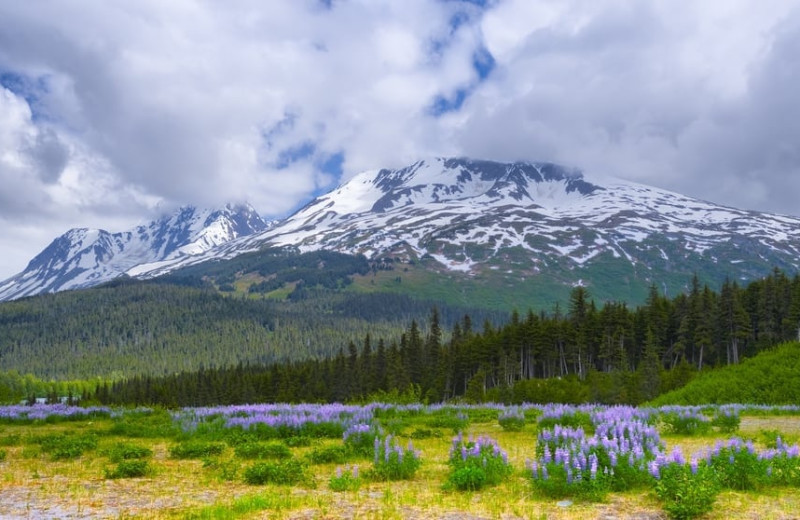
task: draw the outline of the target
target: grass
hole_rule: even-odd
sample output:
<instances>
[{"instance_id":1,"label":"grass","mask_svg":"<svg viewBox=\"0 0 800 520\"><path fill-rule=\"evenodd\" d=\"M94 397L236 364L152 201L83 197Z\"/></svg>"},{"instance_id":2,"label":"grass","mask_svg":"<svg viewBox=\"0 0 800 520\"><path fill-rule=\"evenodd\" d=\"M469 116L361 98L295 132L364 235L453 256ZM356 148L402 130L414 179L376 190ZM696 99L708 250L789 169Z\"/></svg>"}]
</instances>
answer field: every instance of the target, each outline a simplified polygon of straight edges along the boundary
<instances>
[{"instance_id":1,"label":"grass","mask_svg":"<svg viewBox=\"0 0 800 520\"><path fill-rule=\"evenodd\" d=\"M305 468L312 483L249 485L242 478L247 468L258 462L238 459L233 448L225 449L206 460L173 458L169 455L178 442L171 438L129 436L110 433L111 418L73 423L5 426L2 434L15 440L2 448L7 456L0 463L0 516L52 517L62 513L98 517L156 519L189 518L193 519L284 518L294 517L431 518L457 514L493 518L559 518L571 520L602 517L657 516L662 510L652 491L611 493L604 503L574 503L565 507L535 494L522 468L535 451L536 425L529 423L520 431L504 431L496 421L472 422L466 433L493 437L507 453L514 472L500 484L477 492L444 491L443 486L450 471L447 461L451 438L448 430L444 435L416 436L414 446L422 452L422 464L412 481L378 482L365 479L357 491L335 492L329 488L330 477L336 474L338 463L313 464ZM800 489L784 488L759 492L723 492L708 519L800 517ZM778 432L787 439L800 439L800 416L745 416L738 435L753 439L762 448L771 436L763 432ZM97 435L98 448L85 451L75 459L54 460L36 444L42 439L67 437ZM132 464L121 478L104 479L120 467L108 458L116 445L128 456L141 455L147 462L143 477L134 476L141 465ZM703 436L663 436L669 448L680 445L687 453L710 445L724 436L713 433ZM414 431L430 428L422 417L410 419L403 445ZM303 462L319 444L290 448L295 459ZM370 460L357 459L346 462L366 470L372 465ZM337 446L337 440L325 440L322 446ZM27 457L22 454L27 450L35 455Z\"/></svg>"}]
</instances>

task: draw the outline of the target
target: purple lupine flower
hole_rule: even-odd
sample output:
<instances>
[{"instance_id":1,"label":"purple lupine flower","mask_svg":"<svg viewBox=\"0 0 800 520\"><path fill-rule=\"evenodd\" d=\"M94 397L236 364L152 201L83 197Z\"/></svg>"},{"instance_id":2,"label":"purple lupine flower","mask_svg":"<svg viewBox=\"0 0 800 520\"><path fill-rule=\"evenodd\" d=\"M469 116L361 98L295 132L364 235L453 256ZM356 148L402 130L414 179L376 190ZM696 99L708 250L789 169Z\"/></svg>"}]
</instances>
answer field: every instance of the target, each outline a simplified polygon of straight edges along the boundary
<instances>
[{"instance_id":1,"label":"purple lupine flower","mask_svg":"<svg viewBox=\"0 0 800 520\"><path fill-rule=\"evenodd\" d=\"M683 455L682 452L679 447L675 447L672 452L671 457L672 462L682 465L685 464L685 460Z\"/></svg>"},{"instance_id":2,"label":"purple lupine flower","mask_svg":"<svg viewBox=\"0 0 800 520\"><path fill-rule=\"evenodd\" d=\"M660 479L660 467L657 461L658 460L652 460L648 465L648 470L651 475L656 479Z\"/></svg>"}]
</instances>

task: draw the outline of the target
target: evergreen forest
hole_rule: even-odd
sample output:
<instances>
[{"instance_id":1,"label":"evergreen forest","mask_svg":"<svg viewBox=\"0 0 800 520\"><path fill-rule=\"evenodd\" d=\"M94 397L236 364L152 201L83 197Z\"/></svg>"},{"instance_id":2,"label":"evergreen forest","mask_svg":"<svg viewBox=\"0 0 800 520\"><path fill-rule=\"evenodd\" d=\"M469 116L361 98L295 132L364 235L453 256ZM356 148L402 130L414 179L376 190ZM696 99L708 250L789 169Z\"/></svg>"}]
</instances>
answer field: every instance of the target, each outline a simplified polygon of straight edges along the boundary
<instances>
[{"instance_id":1,"label":"evergreen forest","mask_svg":"<svg viewBox=\"0 0 800 520\"><path fill-rule=\"evenodd\" d=\"M791 278L776 268L769 276L743 286L727 280L717 292L693 279L687 292L668 299L652 286L646 304L632 309L620 302L595 303L586 287L574 287L564 308L557 304L551 312L514 312L501 327L486 319L479 321L467 314L446 328L440 311L434 308L425 325L415 319L397 336L377 334L374 329L327 356L281 362L227 364L162 375L141 375L99 386L95 394L84 396L105 403L183 406L253 402L318 402L384 400L435 401L459 399L469 402L494 401L510 403L535 402L638 404L685 385L699 373L717 367L735 365L778 344L798 337L800 326L800 276Z\"/></svg>"}]
</instances>

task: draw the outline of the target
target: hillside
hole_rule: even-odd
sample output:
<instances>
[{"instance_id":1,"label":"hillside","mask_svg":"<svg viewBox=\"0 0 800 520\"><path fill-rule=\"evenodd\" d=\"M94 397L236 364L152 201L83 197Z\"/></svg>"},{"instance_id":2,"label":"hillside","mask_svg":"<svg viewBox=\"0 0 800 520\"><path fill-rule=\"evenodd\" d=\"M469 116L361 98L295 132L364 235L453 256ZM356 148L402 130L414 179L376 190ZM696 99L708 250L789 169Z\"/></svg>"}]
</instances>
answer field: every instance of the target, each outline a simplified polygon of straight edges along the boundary
<instances>
[{"instance_id":1,"label":"hillside","mask_svg":"<svg viewBox=\"0 0 800 520\"><path fill-rule=\"evenodd\" d=\"M15 370L45 378L67 379L132 376L138 374L166 374L208 367L234 366L240 363L271 363L333 355L351 341L369 333L395 339L411 320L424 320L435 304L398 295L344 292L336 288L350 284L351 275L367 267L363 258L323 252L298 255L279 251L249 255L230 265L210 265L205 273L186 272L156 281L119 280L99 287L39 296L0 303L0 370ZM252 282L263 290L250 293L219 292L217 283L234 291L232 270L242 269L245 262L249 262ZM438 304L445 323L451 324L467 313L496 322L503 321L507 315ZM267 268L268 276L257 274Z\"/></svg>"},{"instance_id":2,"label":"hillside","mask_svg":"<svg viewBox=\"0 0 800 520\"><path fill-rule=\"evenodd\" d=\"M683 388L662 395L650 403L656 406L671 404L690 405L737 403L746 404L795 405L800 402L800 343L794 342L784 344L763 352L737 365L721 367L700 375Z\"/></svg>"}]
</instances>

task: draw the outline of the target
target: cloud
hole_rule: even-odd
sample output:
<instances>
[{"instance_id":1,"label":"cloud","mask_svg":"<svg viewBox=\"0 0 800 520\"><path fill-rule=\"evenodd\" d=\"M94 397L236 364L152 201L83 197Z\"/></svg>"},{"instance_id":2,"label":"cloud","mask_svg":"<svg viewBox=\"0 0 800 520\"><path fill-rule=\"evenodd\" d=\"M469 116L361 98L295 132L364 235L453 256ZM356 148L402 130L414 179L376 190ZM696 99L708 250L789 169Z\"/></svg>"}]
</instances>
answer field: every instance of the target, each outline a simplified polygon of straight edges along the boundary
<instances>
[{"instance_id":1,"label":"cloud","mask_svg":"<svg viewBox=\"0 0 800 520\"><path fill-rule=\"evenodd\" d=\"M791 197L800 187L798 147L798 100L792 93L798 89L798 2L730 3L581 1L561 2L509 0L485 15L482 22L487 48L495 58L497 71L464 106L456 135L462 149L477 155L504 160L537 158L575 165L592 174L614 175L745 208L798 213Z\"/></svg>"},{"instance_id":2,"label":"cloud","mask_svg":"<svg viewBox=\"0 0 800 520\"><path fill-rule=\"evenodd\" d=\"M205 0L77 2L2 2L0 10L0 182L0 221L17 230L36 222L37 236L56 236L72 225L122 229L178 204L212 205L247 200L266 216L279 216L364 169L406 165L425 156L463 155L500 160L551 160L584 169L588 174L615 175L731 205L796 213L792 193L799 193L798 156L798 4L797 0L694 2L687 0L501 0L487 1L429 0L273 1L209 2Z\"/></svg>"}]
</instances>

